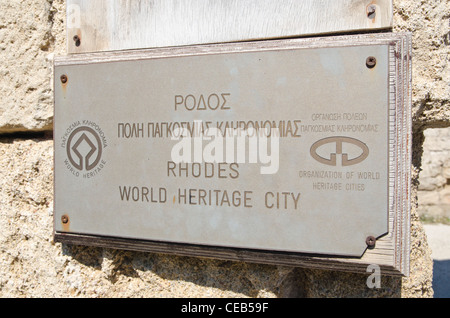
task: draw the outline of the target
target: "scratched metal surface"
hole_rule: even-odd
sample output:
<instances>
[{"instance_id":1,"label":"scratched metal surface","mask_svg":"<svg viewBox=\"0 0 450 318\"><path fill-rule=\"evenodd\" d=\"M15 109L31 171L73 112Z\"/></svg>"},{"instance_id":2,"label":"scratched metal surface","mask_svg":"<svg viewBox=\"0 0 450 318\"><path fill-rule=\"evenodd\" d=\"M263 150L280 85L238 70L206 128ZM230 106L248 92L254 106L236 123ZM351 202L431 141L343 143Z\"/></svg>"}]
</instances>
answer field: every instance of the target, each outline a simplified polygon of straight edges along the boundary
<instances>
[{"instance_id":1,"label":"scratched metal surface","mask_svg":"<svg viewBox=\"0 0 450 318\"><path fill-rule=\"evenodd\" d=\"M132 61L123 60L99 63L59 63L55 68L55 231L215 246L351 256L359 257L365 252L367 236L380 237L388 230L388 45L368 45L346 46L344 42L341 47L292 49L176 57L154 59L150 57ZM239 175L225 166L227 178L211 177L173 176L167 168L173 146L178 142L166 137L148 136L148 123L209 121L215 126L217 122L256 121L290 121L297 129L279 140L279 168L276 174L261 174L261 163L239 163ZM226 93L227 109L189 111L181 105L175 110L175 95L209 96L213 93ZM234 191L251 191L249 206L222 206L199 204L198 189L227 191L230 198ZM143 135L131 136L131 129L123 136L124 123L144 125ZM142 196L123 200L120 193L126 187L136 187ZM191 203L184 204L178 189L195 189ZM370 69L366 65L367 56L376 56L376 66ZM163 202L158 202L159 188L164 188ZM60 222L63 215L68 215L68 223ZM61 75L67 75L67 83L61 83ZM212 203L217 192L211 192ZM377 130L366 131L369 126Z\"/></svg>"},{"instance_id":2,"label":"scratched metal surface","mask_svg":"<svg viewBox=\"0 0 450 318\"><path fill-rule=\"evenodd\" d=\"M359 31L363 30L370 31L392 28L392 0L276 0L214 0L210 1L196 0L135 0L131 1L115 0L67 0L67 49L69 53L75 53L186 45L294 37L299 36Z\"/></svg>"}]
</instances>

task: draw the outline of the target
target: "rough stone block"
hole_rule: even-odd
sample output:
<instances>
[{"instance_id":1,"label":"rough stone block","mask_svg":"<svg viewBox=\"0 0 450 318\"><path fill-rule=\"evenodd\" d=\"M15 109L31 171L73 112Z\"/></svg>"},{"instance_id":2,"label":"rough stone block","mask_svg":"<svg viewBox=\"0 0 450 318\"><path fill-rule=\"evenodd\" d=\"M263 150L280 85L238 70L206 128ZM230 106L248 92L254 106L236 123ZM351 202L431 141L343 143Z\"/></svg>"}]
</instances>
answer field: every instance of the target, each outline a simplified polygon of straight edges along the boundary
<instances>
[{"instance_id":1,"label":"rough stone block","mask_svg":"<svg viewBox=\"0 0 450 318\"><path fill-rule=\"evenodd\" d=\"M64 46L64 26L65 6L63 0L33 0L23 1L14 0L10 1L0 1L0 56L1 60L0 69L0 133L33 130L51 130L53 122L52 62L54 53L63 52Z\"/></svg>"},{"instance_id":2,"label":"rough stone block","mask_svg":"<svg viewBox=\"0 0 450 318\"><path fill-rule=\"evenodd\" d=\"M413 50L413 117L415 127L445 127L450 125L450 102L449 98L450 66L448 59L450 52L449 24L450 8L448 1L436 0L425 1L393 0L394 14L394 31L405 31L412 32Z\"/></svg>"},{"instance_id":3,"label":"rough stone block","mask_svg":"<svg viewBox=\"0 0 450 318\"><path fill-rule=\"evenodd\" d=\"M419 191L418 194L418 203L421 205L433 205L439 202L440 200L439 192L435 191Z\"/></svg>"}]
</instances>

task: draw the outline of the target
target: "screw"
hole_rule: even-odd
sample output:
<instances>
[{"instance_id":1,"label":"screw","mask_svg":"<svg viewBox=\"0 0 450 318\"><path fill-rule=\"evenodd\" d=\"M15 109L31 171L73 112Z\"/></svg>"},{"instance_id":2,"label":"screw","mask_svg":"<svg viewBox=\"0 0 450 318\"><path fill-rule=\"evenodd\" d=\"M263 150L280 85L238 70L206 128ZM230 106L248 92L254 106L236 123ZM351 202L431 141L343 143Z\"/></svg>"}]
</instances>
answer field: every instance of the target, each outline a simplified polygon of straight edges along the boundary
<instances>
[{"instance_id":1,"label":"screw","mask_svg":"<svg viewBox=\"0 0 450 318\"><path fill-rule=\"evenodd\" d=\"M67 75L63 74L64 75L61 75L60 79L63 84L67 83L68 79Z\"/></svg>"},{"instance_id":2,"label":"screw","mask_svg":"<svg viewBox=\"0 0 450 318\"><path fill-rule=\"evenodd\" d=\"M376 6L372 4L367 7L367 16L370 20L371 19L375 18L376 12Z\"/></svg>"},{"instance_id":3,"label":"screw","mask_svg":"<svg viewBox=\"0 0 450 318\"><path fill-rule=\"evenodd\" d=\"M77 35L76 34L73 38L74 41L76 46L78 46L76 47L80 46L81 42L81 40L79 36Z\"/></svg>"},{"instance_id":4,"label":"screw","mask_svg":"<svg viewBox=\"0 0 450 318\"><path fill-rule=\"evenodd\" d=\"M376 58L372 56L368 56L370 57L367 57L366 61L366 65L368 68L372 68L375 67L376 63Z\"/></svg>"},{"instance_id":5,"label":"screw","mask_svg":"<svg viewBox=\"0 0 450 318\"><path fill-rule=\"evenodd\" d=\"M369 248L371 248L375 247L376 239L374 236L368 236L366 239L366 243Z\"/></svg>"},{"instance_id":6,"label":"screw","mask_svg":"<svg viewBox=\"0 0 450 318\"><path fill-rule=\"evenodd\" d=\"M68 224L69 219L70 218L66 215L63 215L61 218L62 223L66 224L67 222Z\"/></svg>"}]
</instances>

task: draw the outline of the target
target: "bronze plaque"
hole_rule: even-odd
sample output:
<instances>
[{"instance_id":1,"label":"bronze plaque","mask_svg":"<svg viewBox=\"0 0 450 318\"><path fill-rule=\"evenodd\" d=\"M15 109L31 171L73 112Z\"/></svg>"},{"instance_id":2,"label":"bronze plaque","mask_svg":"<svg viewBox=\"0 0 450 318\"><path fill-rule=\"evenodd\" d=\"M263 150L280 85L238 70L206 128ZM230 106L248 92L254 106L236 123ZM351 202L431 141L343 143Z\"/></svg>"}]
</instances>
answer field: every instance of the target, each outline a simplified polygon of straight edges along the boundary
<instances>
[{"instance_id":1,"label":"bronze plaque","mask_svg":"<svg viewBox=\"0 0 450 318\"><path fill-rule=\"evenodd\" d=\"M301 40L269 41L264 44L221 45L71 56L59 58L55 64L55 232L59 235L72 234L178 244L186 246L228 248L257 251L343 256L361 258L368 247L368 238L379 239L389 233L389 220L394 210L396 158L395 84L395 49L391 41L380 35L377 42L365 37L355 37L353 43L338 37L319 42Z\"/></svg>"}]
</instances>

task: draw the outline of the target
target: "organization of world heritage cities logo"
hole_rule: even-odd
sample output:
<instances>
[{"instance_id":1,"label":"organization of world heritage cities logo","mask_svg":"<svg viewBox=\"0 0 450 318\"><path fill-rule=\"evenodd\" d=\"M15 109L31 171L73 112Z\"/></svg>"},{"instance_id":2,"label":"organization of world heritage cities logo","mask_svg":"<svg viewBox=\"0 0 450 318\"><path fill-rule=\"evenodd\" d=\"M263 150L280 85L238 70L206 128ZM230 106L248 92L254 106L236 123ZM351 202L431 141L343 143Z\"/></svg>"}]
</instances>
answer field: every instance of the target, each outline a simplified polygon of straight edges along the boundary
<instances>
[{"instance_id":1,"label":"organization of world heritage cities logo","mask_svg":"<svg viewBox=\"0 0 450 318\"><path fill-rule=\"evenodd\" d=\"M336 136L325 138L316 142L311 146L310 151L311 156L317 161L323 164L333 166L348 166L355 165L362 162L368 157L369 153L369 149L367 145L361 141L357 139L348 137ZM343 145L350 144L356 146L361 152L358 156L350 157L348 153L343 152ZM317 150L323 145L333 145L334 151L329 152L328 157L324 157L320 156ZM339 155L341 156L341 162L339 165L336 157Z\"/></svg>"},{"instance_id":2,"label":"organization of world heritage cities logo","mask_svg":"<svg viewBox=\"0 0 450 318\"><path fill-rule=\"evenodd\" d=\"M94 122L86 120L73 122L68 128L61 139L61 147L66 148L66 156L64 163L69 172L76 177L91 178L97 175L105 166L106 162L103 158L104 154L104 150L107 146L107 143L105 135L102 129Z\"/></svg>"}]
</instances>

